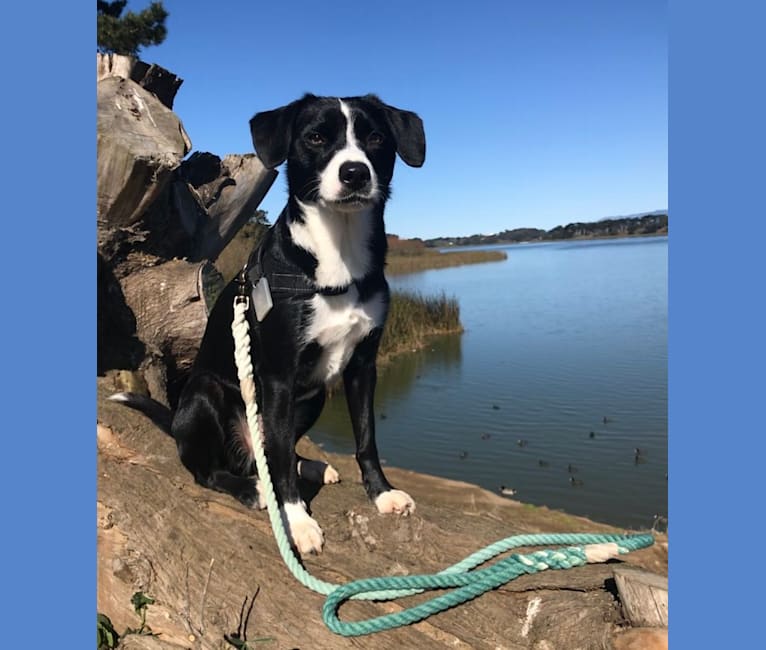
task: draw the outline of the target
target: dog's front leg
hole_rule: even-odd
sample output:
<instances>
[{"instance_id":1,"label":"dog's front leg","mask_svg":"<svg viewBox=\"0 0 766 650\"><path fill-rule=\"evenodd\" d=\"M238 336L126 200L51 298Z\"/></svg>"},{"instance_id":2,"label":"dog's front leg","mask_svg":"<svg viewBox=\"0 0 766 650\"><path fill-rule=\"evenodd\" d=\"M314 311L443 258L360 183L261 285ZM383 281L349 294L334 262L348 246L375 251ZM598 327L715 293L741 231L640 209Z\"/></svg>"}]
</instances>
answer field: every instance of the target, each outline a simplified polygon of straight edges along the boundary
<instances>
[{"instance_id":1,"label":"dog's front leg","mask_svg":"<svg viewBox=\"0 0 766 650\"><path fill-rule=\"evenodd\" d=\"M344 373L344 387L351 421L356 443L356 458L362 474L363 483L369 497L375 504L379 512L383 514L394 513L406 515L415 510L414 500L406 492L393 488L386 478L381 467L375 438L374 404L374 394L377 377L375 359L379 340L378 336L368 338L358 346Z\"/></svg>"},{"instance_id":2,"label":"dog's front leg","mask_svg":"<svg viewBox=\"0 0 766 650\"><path fill-rule=\"evenodd\" d=\"M294 435L295 413L292 385L285 382L264 382L263 408L263 416L265 431L265 451L276 494L281 506L282 516L290 533L294 545L301 554L321 552L324 540L322 530L318 524L308 513L299 493L298 486L297 460Z\"/></svg>"}]
</instances>

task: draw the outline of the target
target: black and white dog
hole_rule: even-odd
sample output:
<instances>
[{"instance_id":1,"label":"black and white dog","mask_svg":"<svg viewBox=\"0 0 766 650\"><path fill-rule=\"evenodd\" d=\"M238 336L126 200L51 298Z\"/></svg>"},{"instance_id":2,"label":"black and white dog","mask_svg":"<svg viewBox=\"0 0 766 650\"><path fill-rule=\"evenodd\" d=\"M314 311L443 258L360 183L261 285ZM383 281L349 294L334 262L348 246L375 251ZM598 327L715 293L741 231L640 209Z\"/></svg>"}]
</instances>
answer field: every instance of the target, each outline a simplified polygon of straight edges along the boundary
<instances>
[{"instance_id":1,"label":"black and white dog","mask_svg":"<svg viewBox=\"0 0 766 650\"><path fill-rule=\"evenodd\" d=\"M342 376L364 487L380 513L408 514L416 507L409 494L393 488L382 472L376 445L373 400L376 381L376 355L389 304L389 289L383 273L387 246L383 216L397 153L408 166L420 167L425 161L425 140L422 121L416 114L387 105L375 96L333 98L308 95L281 108L256 114L249 123L256 152L266 168L274 168L287 160L288 204L253 255L247 269L248 290L256 286L270 295L260 314L248 313L258 403L265 437L265 449L275 488L295 545L300 553L321 552L324 534L303 503L298 492L298 477L325 484L339 481L338 474L330 465L297 457L295 443L315 423L324 405L327 386ZM235 279L222 293L210 315L197 358L172 418L171 432L183 463L201 485L231 494L246 505L263 507L234 359L234 345L231 330L234 299L242 284ZM147 413L157 413L158 405L124 392L112 397Z\"/></svg>"}]
</instances>

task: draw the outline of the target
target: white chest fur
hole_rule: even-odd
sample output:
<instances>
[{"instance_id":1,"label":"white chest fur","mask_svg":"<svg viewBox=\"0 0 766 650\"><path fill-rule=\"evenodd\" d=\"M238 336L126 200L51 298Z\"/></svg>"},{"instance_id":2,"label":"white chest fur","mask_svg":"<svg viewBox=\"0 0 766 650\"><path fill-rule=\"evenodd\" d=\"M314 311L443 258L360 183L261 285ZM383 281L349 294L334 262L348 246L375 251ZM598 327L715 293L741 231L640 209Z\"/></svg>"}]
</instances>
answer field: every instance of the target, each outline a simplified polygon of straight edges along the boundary
<instances>
[{"instance_id":1,"label":"white chest fur","mask_svg":"<svg viewBox=\"0 0 766 650\"><path fill-rule=\"evenodd\" d=\"M363 278L369 270L371 262L368 244L372 231L372 221L368 209L357 212L342 212L313 204L309 205L299 202L303 216L303 222L292 222L289 227L292 238L295 243L310 252L318 260L314 278L320 287L339 287L348 285L351 281Z\"/></svg>"},{"instance_id":2,"label":"white chest fur","mask_svg":"<svg viewBox=\"0 0 766 650\"><path fill-rule=\"evenodd\" d=\"M345 368L357 344L362 341L374 328L383 325L385 314L385 305L383 293L374 294L365 302L359 302L359 295L355 286L351 286L345 294L334 296L315 295L312 300L313 314L306 335L306 342L317 342L322 349L318 362L313 374L315 380L325 383L332 383Z\"/></svg>"}]
</instances>

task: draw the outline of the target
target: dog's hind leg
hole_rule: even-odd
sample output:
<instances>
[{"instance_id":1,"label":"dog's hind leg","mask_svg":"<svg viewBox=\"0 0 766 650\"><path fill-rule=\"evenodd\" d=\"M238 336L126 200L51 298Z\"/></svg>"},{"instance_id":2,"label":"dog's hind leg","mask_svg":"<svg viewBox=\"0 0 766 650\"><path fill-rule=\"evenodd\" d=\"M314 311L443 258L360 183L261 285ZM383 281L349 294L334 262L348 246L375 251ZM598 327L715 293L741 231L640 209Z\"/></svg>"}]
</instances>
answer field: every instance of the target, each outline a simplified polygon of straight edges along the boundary
<instances>
[{"instance_id":1,"label":"dog's hind leg","mask_svg":"<svg viewBox=\"0 0 766 650\"><path fill-rule=\"evenodd\" d=\"M210 372L192 377L186 388L172 423L171 432L176 441L180 459L199 485L229 494L248 507L262 507L257 484L244 413L237 387L219 379Z\"/></svg>"},{"instance_id":2,"label":"dog's hind leg","mask_svg":"<svg viewBox=\"0 0 766 650\"><path fill-rule=\"evenodd\" d=\"M217 491L227 493L233 496L247 507L254 508L264 509L266 506L265 500L260 492L258 483L255 478L237 476L225 470L218 470L204 478L204 486Z\"/></svg>"},{"instance_id":3,"label":"dog's hind leg","mask_svg":"<svg viewBox=\"0 0 766 650\"><path fill-rule=\"evenodd\" d=\"M179 451L182 462L193 475L196 483L204 487L231 495L247 507L262 509L266 507L257 479L253 476L242 476L200 460L197 450L192 451L179 444Z\"/></svg>"}]
</instances>

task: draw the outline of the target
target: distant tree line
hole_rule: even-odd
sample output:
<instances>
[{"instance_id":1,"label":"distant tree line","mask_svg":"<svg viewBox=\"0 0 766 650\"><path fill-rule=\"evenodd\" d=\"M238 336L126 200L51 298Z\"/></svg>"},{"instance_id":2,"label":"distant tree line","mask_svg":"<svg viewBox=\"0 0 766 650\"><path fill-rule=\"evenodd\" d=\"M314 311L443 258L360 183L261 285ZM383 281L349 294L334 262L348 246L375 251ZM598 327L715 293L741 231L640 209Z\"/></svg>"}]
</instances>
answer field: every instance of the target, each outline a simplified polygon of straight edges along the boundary
<instances>
[{"instance_id":1,"label":"distant tree line","mask_svg":"<svg viewBox=\"0 0 766 650\"><path fill-rule=\"evenodd\" d=\"M425 245L431 247L483 245L588 238L664 234L668 233L668 214L650 214L637 217L629 217L603 220L594 222L578 222L556 227L548 231L534 228L519 228L488 235L479 234L463 237L443 237L425 240Z\"/></svg>"}]
</instances>

